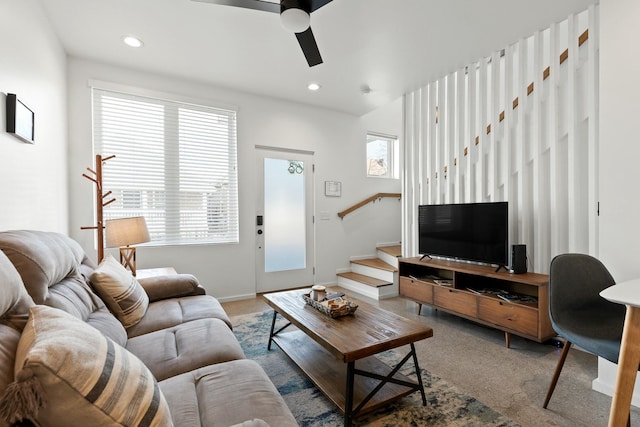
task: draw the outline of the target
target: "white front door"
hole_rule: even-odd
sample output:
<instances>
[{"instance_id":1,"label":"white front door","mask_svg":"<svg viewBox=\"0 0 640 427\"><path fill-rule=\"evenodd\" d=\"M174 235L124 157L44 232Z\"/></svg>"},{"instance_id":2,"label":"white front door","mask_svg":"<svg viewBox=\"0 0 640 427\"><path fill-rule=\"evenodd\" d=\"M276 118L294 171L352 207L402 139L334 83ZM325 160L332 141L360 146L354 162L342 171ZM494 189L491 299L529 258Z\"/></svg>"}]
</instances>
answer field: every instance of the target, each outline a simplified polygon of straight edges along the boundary
<instances>
[{"instance_id":1,"label":"white front door","mask_svg":"<svg viewBox=\"0 0 640 427\"><path fill-rule=\"evenodd\" d=\"M258 196L255 227L256 245L256 280L258 293L309 286L313 285L314 279L313 167L313 154L308 152L259 148L257 146Z\"/></svg>"}]
</instances>

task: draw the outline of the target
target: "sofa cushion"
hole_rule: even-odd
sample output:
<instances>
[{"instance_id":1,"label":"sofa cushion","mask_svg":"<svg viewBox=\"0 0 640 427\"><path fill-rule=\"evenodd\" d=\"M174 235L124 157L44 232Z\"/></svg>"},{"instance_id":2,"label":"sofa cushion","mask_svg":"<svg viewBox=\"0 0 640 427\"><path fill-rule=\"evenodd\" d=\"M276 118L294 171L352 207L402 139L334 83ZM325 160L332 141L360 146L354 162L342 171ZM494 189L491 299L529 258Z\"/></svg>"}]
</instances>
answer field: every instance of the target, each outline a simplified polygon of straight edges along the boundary
<instances>
[{"instance_id":1,"label":"sofa cushion","mask_svg":"<svg viewBox=\"0 0 640 427\"><path fill-rule=\"evenodd\" d=\"M245 356L238 342L233 333L224 322L218 319L199 319L169 328L134 337L129 339L126 346L127 350L139 357L150 370L158 381L208 365L232 360L243 359Z\"/></svg>"},{"instance_id":2,"label":"sofa cushion","mask_svg":"<svg viewBox=\"0 0 640 427\"><path fill-rule=\"evenodd\" d=\"M36 304L44 304L48 296L49 287L71 277L82 278L78 267L84 257L84 252L78 243L60 233L25 230L19 231L8 231L0 233L0 248L8 257L19 272L28 292Z\"/></svg>"},{"instance_id":3,"label":"sofa cushion","mask_svg":"<svg viewBox=\"0 0 640 427\"><path fill-rule=\"evenodd\" d=\"M0 397L4 394L7 387L14 379L14 371L15 355L21 334L28 320L29 308L35 304L24 288L20 275L4 253L0 251ZM7 425L0 419L0 427Z\"/></svg>"},{"instance_id":4,"label":"sofa cushion","mask_svg":"<svg viewBox=\"0 0 640 427\"><path fill-rule=\"evenodd\" d=\"M16 357L16 380L9 388L0 405L8 422L27 418L38 424L41 420L52 426L145 425L171 425L171 419L167 404L153 376L140 360L90 326L65 312L45 306L35 306L30 309L30 316L19 342ZM20 407L16 400L18 390L27 391L35 402L41 399L40 407Z\"/></svg>"},{"instance_id":5,"label":"sofa cushion","mask_svg":"<svg viewBox=\"0 0 640 427\"><path fill-rule=\"evenodd\" d=\"M94 265L85 255L83 250L77 242L59 233L27 230L0 232L0 249L5 253L20 275L28 293L36 304L42 304L61 309L93 326L122 346L126 343L127 335L123 326L109 311L102 300L93 292L86 281L86 275L93 270Z\"/></svg>"},{"instance_id":6,"label":"sofa cushion","mask_svg":"<svg viewBox=\"0 0 640 427\"><path fill-rule=\"evenodd\" d=\"M29 308L34 305L32 298L27 293L19 273L4 253L0 251L0 323L11 327L20 332L21 332L25 325L29 314Z\"/></svg>"},{"instance_id":7,"label":"sofa cushion","mask_svg":"<svg viewBox=\"0 0 640 427\"><path fill-rule=\"evenodd\" d=\"M189 426L226 427L256 418L263 420L270 426L286 427L299 426L283 399L264 371L255 361L244 359L212 365L167 379L159 383L160 387L167 399L174 425Z\"/></svg>"},{"instance_id":8,"label":"sofa cushion","mask_svg":"<svg viewBox=\"0 0 640 427\"><path fill-rule=\"evenodd\" d=\"M162 329L168 328L198 319L215 318L222 320L231 329L231 323L226 313L218 300L209 295L195 295L197 296L184 297L161 300L150 303L146 313L140 322L126 331L129 338L137 336Z\"/></svg>"},{"instance_id":9,"label":"sofa cushion","mask_svg":"<svg viewBox=\"0 0 640 427\"><path fill-rule=\"evenodd\" d=\"M91 283L98 294L109 308L126 328L133 326L138 323L145 313L149 304L149 299L145 291L132 274L127 270L108 253L90 276Z\"/></svg>"},{"instance_id":10,"label":"sofa cushion","mask_svg":"<svg viewBox=\"0 0 640 427\"><path fill-rule=\"evenodd\" d=\"M8 326L0 324L0 398L4 394L7 387L14 379L14 373L15 353L16 353L21 333L14 329ZM8 424L0 416L0 427L6 427Z\"/></svg>"},{"instance_id":11,"label":"sofa cushion","mask_svg":"<svg viewBox=\"0 0 640 427\"><path fill-rule=\"evenodd\" d=\"M252 420L248 420L233 426L231 427L271 427L264 420L258 419L254 419Z\"/></svg>"}]
</instances>

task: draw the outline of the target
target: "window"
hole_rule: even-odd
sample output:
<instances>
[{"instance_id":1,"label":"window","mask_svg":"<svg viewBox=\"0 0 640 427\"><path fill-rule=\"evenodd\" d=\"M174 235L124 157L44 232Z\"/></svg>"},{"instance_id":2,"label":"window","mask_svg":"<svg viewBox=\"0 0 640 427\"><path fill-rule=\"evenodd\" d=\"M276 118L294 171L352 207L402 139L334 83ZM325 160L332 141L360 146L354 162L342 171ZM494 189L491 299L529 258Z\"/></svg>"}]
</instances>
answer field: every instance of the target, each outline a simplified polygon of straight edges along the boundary
<instances>
[{"instance_id":1,"label":"window","mask_svg":"<svg viewBox=\"0 0 640 427\"><path fill-rule=\"evenodd\" d=\"M221 243L235 243L239 242L237 167L236 112L227 110L128 94L93 88L93 125L94 151L105 156L116 155L103 168L103 191L111 191L116 201L104 207L104 220L133 216L145 216L152 242L158 244Z\"/></svg>"},{"instance_id":2,"label":"window","mask_svg":"<svg viewBox=\"0 0 640 427\"><path fill-rule=\"evenodd\" d=\"M399 178L399 157L398 138L394 136L385 135L373 133L367 133L367 147L366 151L367 155L367 177Z\"/></svg>"}]
</instances>

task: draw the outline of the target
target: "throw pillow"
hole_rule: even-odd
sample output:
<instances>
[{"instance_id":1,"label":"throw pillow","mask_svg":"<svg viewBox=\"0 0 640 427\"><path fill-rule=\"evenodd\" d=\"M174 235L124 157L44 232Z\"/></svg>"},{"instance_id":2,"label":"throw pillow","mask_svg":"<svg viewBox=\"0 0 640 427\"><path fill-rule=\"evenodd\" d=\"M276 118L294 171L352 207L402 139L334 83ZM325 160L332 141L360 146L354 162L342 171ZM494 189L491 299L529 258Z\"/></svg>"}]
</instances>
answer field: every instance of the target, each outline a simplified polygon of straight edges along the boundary
<instances>
[{"instance_id":1,"label":"throw pillow","mask_svg":"<svg viewBox=\"0 0 640 427\"><path fill-rule=\"evenodd\" d=\"M107 306L121 322L125 328L130 328L139 322L146 312L149 304L149 299L146 293L135 277L109 254L108 254L90 276L90 280L94 288L98 294L103 300Z\"/></svg>"},{"instance_id":2,"label":"throw pillow","mask_svg":"<svg viewBox=\"0 0 640 427\"><path fill-rule=\"evenodd\" d=\"M35 306L30 309L29 320L18 345L15 365L16 379L8 388L0 403L0 414L9 424L29 419L37 425L60 426L171 426L172 422L167 404L153 375L139 359L89 325L61 310L45 306Z\"/></svg>"}]
</instances>

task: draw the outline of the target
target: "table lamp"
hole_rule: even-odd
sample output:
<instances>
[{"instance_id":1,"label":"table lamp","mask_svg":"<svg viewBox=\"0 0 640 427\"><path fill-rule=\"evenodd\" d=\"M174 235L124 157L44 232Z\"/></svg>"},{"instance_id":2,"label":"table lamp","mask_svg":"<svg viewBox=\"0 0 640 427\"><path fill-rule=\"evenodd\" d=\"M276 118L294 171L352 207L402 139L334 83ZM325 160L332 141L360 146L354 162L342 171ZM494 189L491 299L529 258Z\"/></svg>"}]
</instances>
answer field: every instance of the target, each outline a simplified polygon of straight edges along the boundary
<instances>
[{"instance_id":1,"label":"table lamp","mask_svg":"<svg viewBox=\"0 0 640 427\"><path fill-rule=\"evenodd\" d=\"M151 241L144 216L123 218L106 221L106 247L120 247L120 263L131 271L134 277L136 274L136 247L131 245Z\"/></svg>"}]
</instances>

